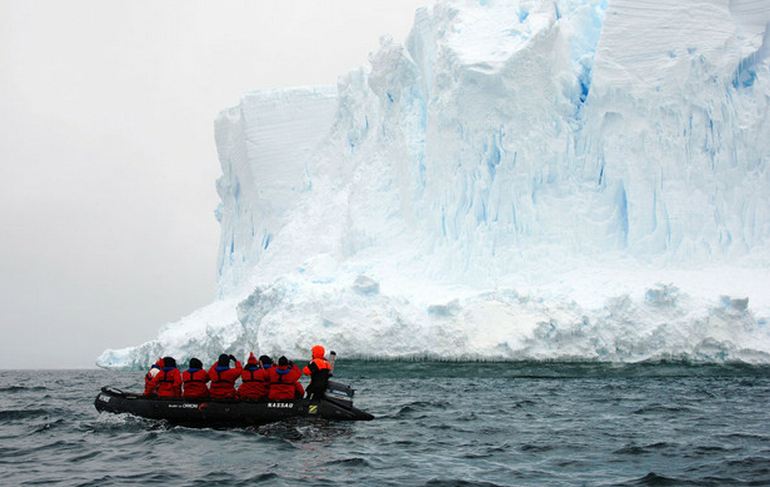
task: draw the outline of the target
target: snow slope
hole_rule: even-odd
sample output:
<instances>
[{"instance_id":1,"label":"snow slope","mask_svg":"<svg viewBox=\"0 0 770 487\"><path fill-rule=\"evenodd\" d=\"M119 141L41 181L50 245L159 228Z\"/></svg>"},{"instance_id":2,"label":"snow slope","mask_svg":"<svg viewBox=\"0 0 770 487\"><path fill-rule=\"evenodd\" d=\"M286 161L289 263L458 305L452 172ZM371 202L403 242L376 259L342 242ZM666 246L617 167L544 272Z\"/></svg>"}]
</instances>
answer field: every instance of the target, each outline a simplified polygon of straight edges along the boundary
<instances>
[{"instance_id":1,"label":"snow slope","mask_svg":"<svg viewBox=\"0 0 770 487\"><path fill-rule=\"evenodd\" d=\"M158 339L137 347L105 351L96 363L104 367L142 366L160 354L213 357L222 351L301 355L315 342L324 342L348 356L471 359L563 359L629 361L672 358L705 361L770 362L770 13L770 3L756 0L661 2L646 0L444 1L416 13L413 31L403 46L385 37L367 66L341 77L337 87L250 93L216 120L216 137L223 174L216 186L223 201L216 213L222 225L217 302L161 329Z\"/></svg>"}]
</instances>

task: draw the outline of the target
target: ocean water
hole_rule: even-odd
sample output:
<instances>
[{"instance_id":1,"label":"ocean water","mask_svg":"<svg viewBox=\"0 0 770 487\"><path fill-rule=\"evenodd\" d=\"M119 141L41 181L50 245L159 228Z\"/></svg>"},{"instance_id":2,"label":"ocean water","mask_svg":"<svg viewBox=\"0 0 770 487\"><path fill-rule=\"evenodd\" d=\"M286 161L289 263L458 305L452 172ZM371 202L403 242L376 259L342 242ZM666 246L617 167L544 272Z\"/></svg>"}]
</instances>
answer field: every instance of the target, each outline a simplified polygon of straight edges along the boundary
<instances>
[{"instance_id":1,"label":"ocean water","mask_svg":"<svg viewBox=\"0 0 770 487\"><path fill-rule=\"evenodd\" d=\"M627 365L575 363L462 363L338 361L336 379L356 387L356 405L376 415L375 421L350 423L298 420L255 428L220 430L184 428L122 415L98 414L92 404L100 386L109 384L125 389L141 390L143 372L83 371L0 371L0 485L352 485L500 486L504 485L770 485L770 366L659 364Z\"/></svg>"}]
</instances>

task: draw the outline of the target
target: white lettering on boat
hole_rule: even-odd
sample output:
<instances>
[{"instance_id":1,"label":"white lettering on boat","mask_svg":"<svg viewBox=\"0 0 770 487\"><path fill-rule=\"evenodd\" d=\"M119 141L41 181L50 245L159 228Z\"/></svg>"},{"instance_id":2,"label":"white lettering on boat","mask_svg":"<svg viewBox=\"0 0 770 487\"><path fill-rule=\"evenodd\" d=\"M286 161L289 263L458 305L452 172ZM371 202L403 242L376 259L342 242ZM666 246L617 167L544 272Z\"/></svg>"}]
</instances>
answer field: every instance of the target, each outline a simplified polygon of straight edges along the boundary
<instances>
[{"instance_id":1,"label":"white lettering on boat","mask_svg":"<svg viewBox=\"0 0 770 487\"><path fill-rule=\"evenodd\" d=\"M106 403L110 401L111 397L109 396L103 395L99 395L98 398L101 401Z\"/></svg>"},{"instance_id":2,"label":"white lettering on boat","mask_svg":"<svg viewBox=\"0 0 770 487\"><path fill-rule=\"evenodd\" d=\"M284 403L274 402L270 402L266 404L268 408L291 408L295 405L292 403Z\"/></svg>"},{"instance_id":3,"label":"white lettering on boat","mask_svg":"<svg viewBox=\"0 0 770 487\"><path fill-rule=\"evenodd\" d=\"M180 408L197 409L199 405L195 404L191 404L186 403L182 404L168 404L168 408Z\"/></svg>"}]
</instances>

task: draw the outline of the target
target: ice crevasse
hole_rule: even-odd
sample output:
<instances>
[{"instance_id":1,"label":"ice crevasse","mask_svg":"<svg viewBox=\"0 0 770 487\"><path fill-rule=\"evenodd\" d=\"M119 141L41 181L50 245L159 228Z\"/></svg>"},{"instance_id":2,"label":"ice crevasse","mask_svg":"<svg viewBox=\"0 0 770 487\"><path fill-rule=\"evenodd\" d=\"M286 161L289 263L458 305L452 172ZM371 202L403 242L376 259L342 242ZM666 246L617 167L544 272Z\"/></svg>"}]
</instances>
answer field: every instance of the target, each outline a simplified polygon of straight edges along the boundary
<instances>
[{"instance_id":1,"label":"ice crevasse","mask_svg":"<svg viewBox=\"0 0 770 487\"><path fill-rule=\"evenodd\" d=\"M163 354L211 359L221 352L305 355L312 344L321 341L349 357L428 357L455 360L660 360L770 362L770 3L763 0L710 0L671 2L644 0L481 1L442 1L417 11L411 33L403 45L385 37L364 67L340 77L337 86L250 92L215 121L215 137L223 173L216 186L222 201L215 213L221 225L216 301L161 329L157 339L138 346L105 351L96 362L103 367L144 366Z\"/></svg>"}]
</instances>

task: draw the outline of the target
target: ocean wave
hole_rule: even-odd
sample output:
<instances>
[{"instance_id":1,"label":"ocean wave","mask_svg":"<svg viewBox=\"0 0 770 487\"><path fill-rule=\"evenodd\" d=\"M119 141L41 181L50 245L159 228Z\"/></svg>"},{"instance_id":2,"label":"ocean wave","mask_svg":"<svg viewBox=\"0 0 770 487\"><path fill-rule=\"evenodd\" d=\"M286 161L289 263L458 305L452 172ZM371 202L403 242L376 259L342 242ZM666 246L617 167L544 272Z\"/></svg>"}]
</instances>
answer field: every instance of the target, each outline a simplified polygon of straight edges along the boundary
<instances>
[{"instance_id":1,"label":"ocean wave","mask_svg":"<svg viewBox=\"0 0 770 487\"><path fill-rule=\"evenodd\" d=\"M16 385L9 385L11 386L0 387L0 393L4 392L9 393L18 393L49 390L44 386L38 386Z\"/></svg>"},{"instance_id":2,"label":"ocean wave","mask_svg":"<svg viewBox=\"0 0 770 487\"><path fill-rule=\"evenodd\" d=\"M0 410L0 421L10 421L25 420L31 418L49 415L49 411L42 409L19 409L15 410L11 409L9 410Z\"/></svg>"}]
</instances>

